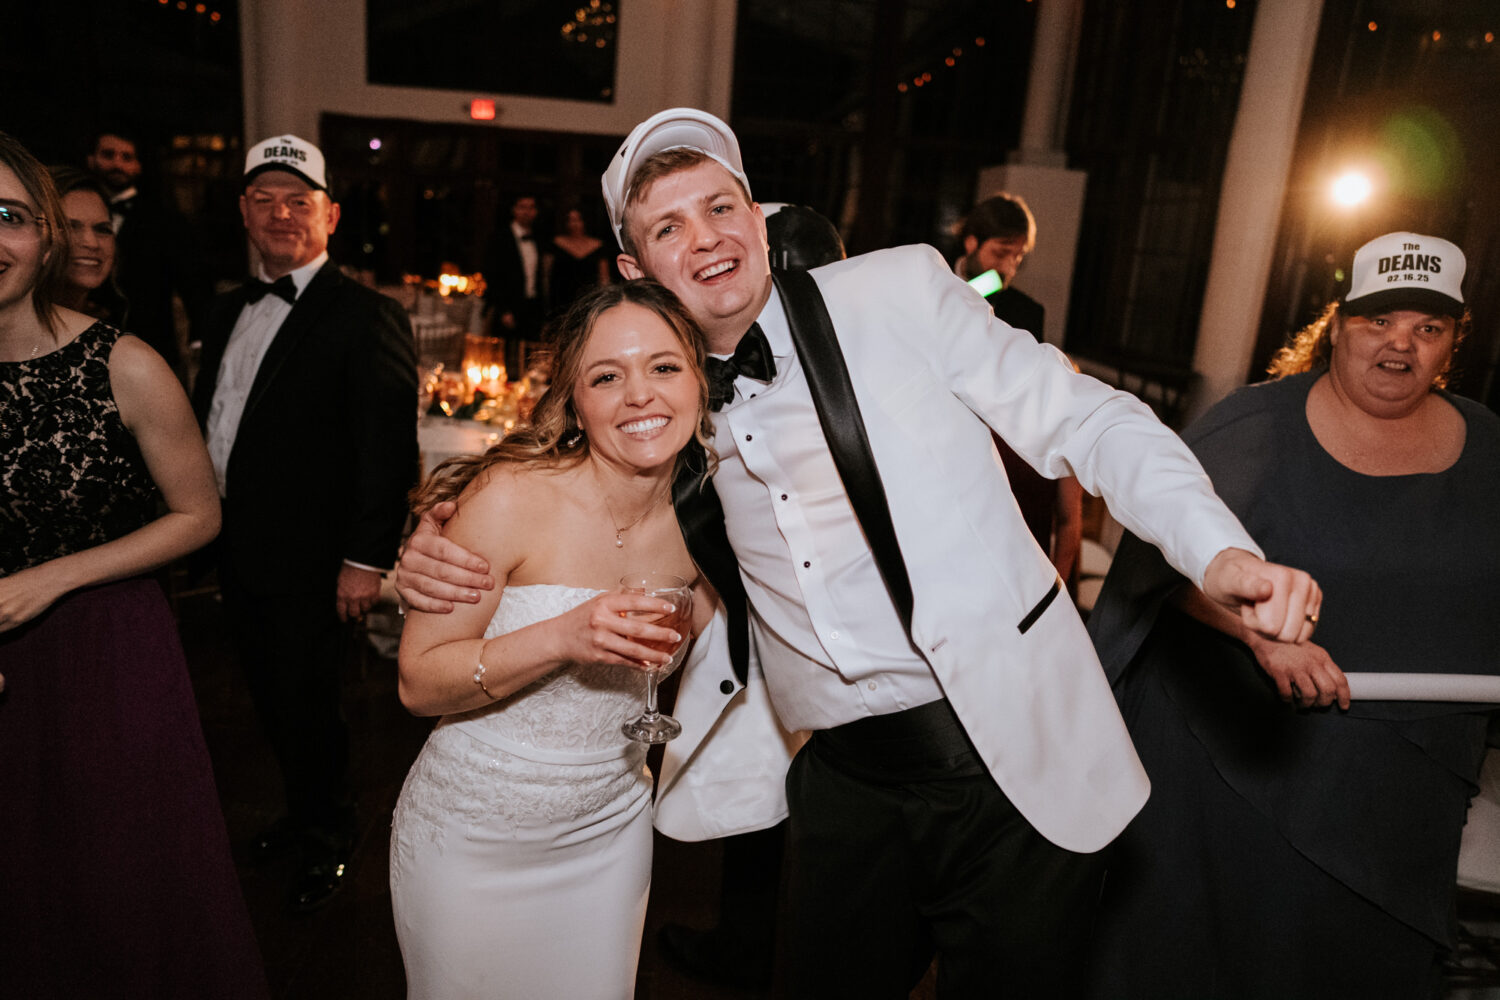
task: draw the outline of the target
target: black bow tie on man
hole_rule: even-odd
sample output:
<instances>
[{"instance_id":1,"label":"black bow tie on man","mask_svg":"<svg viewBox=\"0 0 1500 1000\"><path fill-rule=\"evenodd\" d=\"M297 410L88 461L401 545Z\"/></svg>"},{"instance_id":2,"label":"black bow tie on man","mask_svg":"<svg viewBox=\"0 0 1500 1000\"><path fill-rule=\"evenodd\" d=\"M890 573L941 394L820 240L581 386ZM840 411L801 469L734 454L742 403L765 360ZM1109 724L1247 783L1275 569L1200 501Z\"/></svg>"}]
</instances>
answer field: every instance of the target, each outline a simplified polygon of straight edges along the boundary
<instances>
[{"instance_id":1,"label":"black bow tie on man","mask_svg":"<svg viewBox=\"0 0 1500 1000\"><path fill-rule=\"evenodd\" d=\"M757 322L753 324L739 342L732 356L727 359L708 357L706 364L706 374L709 385L709 409L719 411L733 396L735 379L741 375L768 384L774 377L776 369L771 347L767 338Z\"/></svg>"},{"instance_id":2,"label":"black bow tie on man","mask_svg":"<svg viewBox=\"0 0 1500 1000\"><path fill-rule=\"evenodd\" d=\"M252 304L257 303L268 294L275 294L290 304L294 304L297 296L297 288L290 274L286 274L271 283L253 277L247 280L243 288L247 301Z\"/></svg>"}]
</instances>

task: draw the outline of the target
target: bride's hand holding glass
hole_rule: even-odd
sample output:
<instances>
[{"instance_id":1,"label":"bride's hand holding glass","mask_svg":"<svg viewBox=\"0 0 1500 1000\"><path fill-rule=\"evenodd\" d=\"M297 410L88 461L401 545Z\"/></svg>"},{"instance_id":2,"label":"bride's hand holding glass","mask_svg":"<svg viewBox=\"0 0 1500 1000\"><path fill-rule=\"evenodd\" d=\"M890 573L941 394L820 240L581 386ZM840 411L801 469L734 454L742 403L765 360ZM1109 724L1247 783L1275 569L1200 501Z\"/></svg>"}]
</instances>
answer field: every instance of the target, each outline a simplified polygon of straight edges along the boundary
<instances>
[{"instance_id":1,"label":"bride's hand holding glass","mask_svg":"<svg viewBox=\"0 0 1500 1000\"><path fill-rule=\"evenodd\" d=\"M650 639L642 640L669 658L666 664L659 664L659 660L643 660L642 665L647 671L646 705L642 715L622 725L622 732L632 740L651 744L667 742L680 734L681 726L676 719L660 713L657 708L657 683L674 666L687 646L686 639L691 630L692 614L692 591L687 580L675 575L658 573L643 573L624 576L620 582L620 592L625 595L639 595L666 601L673 610L655 617L656 626L668 629L680 638L672 641Z\"/></svg>"},{"instance_id":2,"label":"bride's hand holding glass","mask_svg":"<svg viewBox=\"0 0 1500 1000\"><path fill-rule=\"evenodd\" d=\"M669 666L688 631L688 620L680 619L672 601L644 593L618 591L601 594L559 617L563 646L553 657L559 661L628 664L645 669L662 670Z\"/></svg>"}]
</instances>

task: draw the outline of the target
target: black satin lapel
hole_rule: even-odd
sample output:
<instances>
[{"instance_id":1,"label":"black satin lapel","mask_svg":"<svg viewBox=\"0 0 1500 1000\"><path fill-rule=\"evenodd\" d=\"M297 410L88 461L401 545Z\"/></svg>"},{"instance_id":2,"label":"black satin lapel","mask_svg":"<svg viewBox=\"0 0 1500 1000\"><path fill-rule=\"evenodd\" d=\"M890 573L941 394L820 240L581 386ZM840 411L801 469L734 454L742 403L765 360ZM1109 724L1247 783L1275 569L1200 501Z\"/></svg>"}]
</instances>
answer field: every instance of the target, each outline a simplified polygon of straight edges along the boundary
<instances>
[{"instance_id":1,"label":"black satin lapel","mask_svg":"<svg viewBox=\"0 0 1500 1000\"><path fill-rule=\"evenodd\" d=\"M814 279L803 271L773 271L773 277L785 308L793 340L806 376L822 429L837 469L905 630L910 634L913 601L911 587L894 530L883 485L871 451L854 389L825 304Z\"/></svg>"},{"instance_id":2,"label":"black satin lapel","mask_svg":"<svg viewBox=\"0 0 1500 1000\"><path fill-rule=\"evenodd\" d=\"M338 282L345 279L330 259L315 275L293 305L291 310L269 345L258 369L244 408L244 418L251 414L280 370L294 353L308 331L314 327L331 300L333 291Z\"/></svg>"},{"instance_id":3,"label":"black satin lapel","mask_svg":"<svg viewBox=\"0 0 1500 1000\"><path fill-rule=\"evenodd\" d=\"M718 592L725 606L729 627L729 644L733 669L741 685L748 679L748 604L735 557L727 537L722 506L711 479L705 481L702 474L707 460L700 446L693 441L679 464L673 486L673 501L681 530L691 556Z\"/></svg>"}]
</instances>

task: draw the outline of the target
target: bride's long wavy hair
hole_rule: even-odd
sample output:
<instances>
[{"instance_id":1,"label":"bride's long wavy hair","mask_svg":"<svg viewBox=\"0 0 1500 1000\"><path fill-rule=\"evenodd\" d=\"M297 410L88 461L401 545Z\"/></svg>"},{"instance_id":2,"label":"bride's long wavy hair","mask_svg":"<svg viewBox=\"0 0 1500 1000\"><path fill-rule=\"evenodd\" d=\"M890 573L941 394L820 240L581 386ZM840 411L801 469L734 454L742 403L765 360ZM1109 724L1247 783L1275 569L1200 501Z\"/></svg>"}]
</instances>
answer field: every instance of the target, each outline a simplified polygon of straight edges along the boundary
<instances>
[{"instance_id":1,"label":"bride's long wavy hair","mask_svg":"<svg viewBox=\"0 0 1500 1000\"><path fill-rule=\"evenodd\" d=\"M716 460L712 447L713 431L707 408L708 388L704 370L707 343L701 330L673 293L657 282L645 279L600 287L581 296L543 334L552 364L550 388L538 401L529 422L516 427L482 455L446 459L410 496L412 509L419 516L438 502L457 498L472 481L494 465L506 462L545 468L566 468L584 461L589 455L589 439L582 430L572 401L585 349L599 317L612 309L629 302L651 311L670 327L688 360L699 391L699 410L693 436L705 457L704 475L711 472ZM677 458L679 469L695 449L688 446Z\"/></svg>"}]
</instances>

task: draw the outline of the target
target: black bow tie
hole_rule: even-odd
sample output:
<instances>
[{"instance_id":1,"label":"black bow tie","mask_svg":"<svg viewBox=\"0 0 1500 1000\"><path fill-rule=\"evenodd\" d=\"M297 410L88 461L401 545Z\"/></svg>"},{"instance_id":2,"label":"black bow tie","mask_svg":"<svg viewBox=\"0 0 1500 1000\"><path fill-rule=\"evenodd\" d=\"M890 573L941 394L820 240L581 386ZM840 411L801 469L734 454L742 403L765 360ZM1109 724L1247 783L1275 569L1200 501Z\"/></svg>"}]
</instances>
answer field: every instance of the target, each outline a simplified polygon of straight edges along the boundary
<instances>
[{"instance_id":1,"label":"black bow tie","mask_svg":"<svg viewBox=\"0 0 1500 1000\"><path fill-rule=\"evenodd\" d=\"M246 299L250 303L257 303L268 294L273 294L283 299L289 304L295 304L297 296L297 288L290 274L284 275L273 282L265 282L255 278L248 279L243 288Z\"/></svg>"},{"instance_id":2,"label":"black bow tie","mask_svg":"<svg viewBox=\"0 0 1500 1000\"><path fill-rule=\"evenodd\" d=\"M741 339L730 359L709 357L705 366L709 385L709 406L712 411L720 410L733 396L735 379L741 375L768 384L775 376L775 364L768 338L755 322Z\"/></svg>"}]
</instances>

